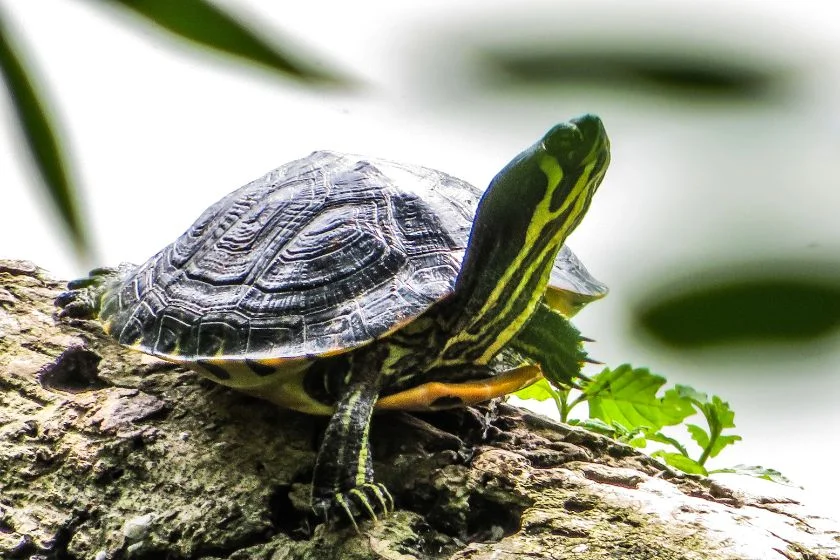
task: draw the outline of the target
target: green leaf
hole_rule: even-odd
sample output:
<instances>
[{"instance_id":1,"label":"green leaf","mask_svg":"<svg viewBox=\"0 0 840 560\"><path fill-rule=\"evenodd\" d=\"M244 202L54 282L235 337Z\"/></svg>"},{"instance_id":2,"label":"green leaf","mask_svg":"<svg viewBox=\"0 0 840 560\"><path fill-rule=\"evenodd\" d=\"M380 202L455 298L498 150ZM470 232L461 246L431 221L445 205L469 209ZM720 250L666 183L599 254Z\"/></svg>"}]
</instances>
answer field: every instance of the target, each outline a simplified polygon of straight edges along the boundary
<instances>
[{"instance_id":1,"label":"green leaf","mask_svg":"<svg viewBox=\"0 0 840 560\"><path fill-rule=\"evenodd\" d=\"M713 396L711 403L707 403L704 407L704 410L706 410L715 417L718 424L721 428L735 428L734 420L735 414L731 409L728 403L724 401L717 396Z\"/></svg>"},{"instance_id":2,"label":"green leaf","mask_svg":"<svg viewBox=\"0 0 840 560\"><path fill-rule=\"evenodd\" d=\"M737 435L722 435L723 430L727 428L734 428L734 412L730 409L729 404L717 396L713 396L711 402L706 402L699 405L702 412L709 426L708 436L699 432L699 427L692 431L692 435L699 444L702 440L706 445L700 444L704 451L698 461L703 465L708 458L717 456L723 448L743 439Z\"/></svg>"},{"instance_id":3,"label":"green leaf","mask_svg":"<svg viewBox=\"0 0 840 560\"><path fill-rule=\"evenodd\" d=\"M729 445L733 444L738 441L742 441L742 437L738 435L719 435L715 440L709 451L709 457L716 457L720 453L722 449Z\"/></svg>"},{"instance_id":4,"label":"green leaf","mask_svg":"<svg viewBox=\"0 0 840 560\"><path fill-rule=\"evenodd\" d=\"M687 424L686 427L689 432L694 440L702 449L706 449L709 444L709 436L707 432L701 427L697 425L693 424Z\"/></svg>"},{"instance_id":5,"label":"green leaf","mask_svg":"<svg viewBox=\"0 0 840 560\"><path fill-rule=\"evenodd\" d=\"M47 109L29 71L18 56L20 48L15 46L11 38L0 14L0 72L6 85L21 130L31 155L52 203L56 209L64 227L68 232L78 254L82 257L89 256L90 246L78 206L76 189L67 173L62 147Z\"/></svg>"},{"instance_id":6,"label":"green leaf","mask_svg":"<svg viewBox=\"0 0 840 560\"><path fill-rule=\"evenodd\" d=\"M570 420L569 423L606 436L625 443L637 448L642 448L646 447L646 440L641 429L630 430L620 424L609 425L597 418L591 418L582 420L574 419Z\"/></svg>"},{"instance_id":7,"label":"green leaf","mask_svg":"<svg viewBox=\"0 0 840 560\"><path fill-rule=\"evenodd\" d=\"M708 473L704 467L696 461L682 454L662 451L657 451L651 454L651 455L662 460L667 464L677 469L690 474L708 475Z\"/></svg>"},{"instance_id":8,"label":"green leaf","mask_svg":"<svg viewBox=\"0 0 840 560\"><path fill-rule=\"evenodd\" d=\"M584 388L584 397L587 399L591 418L599 418L610 424L620 424L631 430L638 427L643 427L656 431L665 426L678 424L695 412L689 401L679 398L674 394L661 398L656 395L665 382L663 377L653 374L646 368L635 369L625 363L614 370L606 369L594 377Z\"/></svg>"},{"instance_id":9,"label":"green leaf","mask_svg":"<svg viewBox=\"0 0 840 560\"><path fill-rule=\"evenodd\" d=\"M658 431L653 431L647 430L645 433L645 437L650 441L661 443L672 446L679 451L679 453L687 457L688 453L684 446L677 440Z\"/></svg>"},{"instance_id":10,"label":"green leaf","mask_svg":"<svg viewBox=\"0 0 840 560\"><path fill-rule=\"evenodd\" d=\"M635 448L646 448L648 439L643 435L638 435L638 434L633 437L627 440L621 440Z\"/></svg>"},{"instance_id":11,"label":"green leaf","mask_svg":"<svg viewBox=\"0 0 840 560\"><path fill-rule=\"evenodd\" d=\"M117 4L132 11L158 26L181 38L224 53L262 65L285 76L290 76L301 80L338 83L344 80L314 69L298 60L285 49L281 50L271 45L256 35L246 26L217 6L205 0L109 0L112 4Z\"/></svg>"},{"instance_id":12,"label":"green leaf","mask_svg":"<svg viewBox=\"0 0 840 560\"><path fill-rule=\"evenodd\" d=\"M598 433L613 438L617 437L617 432L616 428L607 424L601 420L596 418L592 418L588 419L571 419L567 422L571 425L578 426L587 430Z\"/></svg>"},{"instance_id":13,"label":"green leaf","mask_svg":"<svg viewBox=\"0 0 840 560\"><path fill-rule=\"evenodd\" d=\"M524 400L535 400L541 402L553 398L551 388L544 378L529 386L513 393L517 397Z\"/></svg>"},{"instance_id":14,"label":"green leaf","mask_svg":"<svg viewBox=\"0 0 840 560\"><path fill-rule=\"evenodd\" d=\"M677 384L665 394L671 394L679 398L688 399L694 401L699 405L707 402L708 398L706 394L698 391L690 386Z\"/></svg>"},{"instance_id":15,"label":"green leaf","mask_svg":"<svg viewBox=\"0 0 840 560\"><path fill-rule=\"evenodd\" d=\"M759 466L752 466L740 464L733 467L711 470L709 474L725 473L729 473L749 476L791 486L794 486L790 480L777 470Z\"/></svg>"}]
</instances>

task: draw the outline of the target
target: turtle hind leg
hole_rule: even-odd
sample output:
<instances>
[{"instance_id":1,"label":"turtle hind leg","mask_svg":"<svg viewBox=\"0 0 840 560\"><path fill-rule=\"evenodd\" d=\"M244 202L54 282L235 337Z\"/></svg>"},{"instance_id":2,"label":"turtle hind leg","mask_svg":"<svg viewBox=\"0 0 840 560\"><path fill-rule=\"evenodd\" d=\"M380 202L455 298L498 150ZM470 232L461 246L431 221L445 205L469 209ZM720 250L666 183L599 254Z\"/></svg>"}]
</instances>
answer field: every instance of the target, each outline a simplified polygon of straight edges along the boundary
<instances>
[{"instance_id":1,"label":"turtle hind leg","mask_svg":"<svg viewBox=\"0 0 840 560\"><path fill-rule=\"evenodd\" d=\"M95 319L98 315L101 302L101 297L106 285L111 281L122 277L136 267L129 264L123 264L116 268L97 268L90 271L87 277L70 281L67 285L67 290L58 295L53 303L60 308L59 317L63 317L78 319Z\"/></svg>"},{"instance_id":2,"label":"turtle hind leg","mask_svg":"<svg viewBox=\"0 0 840 560\"><path fill-rule=\"evenodd\" d=\"M369 440L370 419L379 392L380 368L376 360L370 358L374 353L365 352L352 366L350 380L336 404L335 411L328 424L314 469L312 497L312 509L324 519L347 518L358 531L357 519L364 517L375 519L379 513L390 513L394 508L393 498L385 486L374 481L372 461Z\"/></svg>"}]
</instances>

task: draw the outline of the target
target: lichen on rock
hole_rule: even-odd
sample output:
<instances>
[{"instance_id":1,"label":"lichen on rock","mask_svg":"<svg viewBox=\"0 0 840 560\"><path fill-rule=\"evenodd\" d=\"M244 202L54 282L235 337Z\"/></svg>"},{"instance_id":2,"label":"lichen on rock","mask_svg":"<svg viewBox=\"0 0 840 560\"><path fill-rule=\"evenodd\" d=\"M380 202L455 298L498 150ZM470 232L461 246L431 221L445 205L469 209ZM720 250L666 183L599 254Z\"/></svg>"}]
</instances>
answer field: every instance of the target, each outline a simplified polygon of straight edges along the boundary
<instances>
[{"instance_id":1,"label":"lichen on rock","mask_svg":"<svg viewBox=\"0 0 840 560\"><path fill-rule=\"evenodd\" d=\"M388 485L397 500L398 511L382 520L362 522L360 532L314 518L308 506L309 486L324 419L305 416L213 385L180 368L123 348L106 337L94 321L56 321L52 301L63 286L30 263L0 262L0 558L111 559L401 559L709 559L840 559L840 525L812 514L794 500L773 495L751 496L703 478L679 475L633 449L593 433L557 423L502 403L427 415L392 414L374 419L371 435L378 479Z\"/></svg>"}]
</instances>

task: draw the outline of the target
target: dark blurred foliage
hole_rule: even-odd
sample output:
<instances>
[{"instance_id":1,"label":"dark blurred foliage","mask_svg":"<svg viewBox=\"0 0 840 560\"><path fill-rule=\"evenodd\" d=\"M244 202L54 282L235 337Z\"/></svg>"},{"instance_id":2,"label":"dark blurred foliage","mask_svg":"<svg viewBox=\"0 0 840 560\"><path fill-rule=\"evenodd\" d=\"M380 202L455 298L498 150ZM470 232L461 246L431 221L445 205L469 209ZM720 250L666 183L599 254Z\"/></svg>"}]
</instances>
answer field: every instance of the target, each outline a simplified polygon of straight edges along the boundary
<instances>
[{"instance_id":1,"label":"dark blurred foliage","mask_svg":"<svg viewBox=\"0 0 840 560\"><path fill-rule=\"evenodd\" d=\"M313 83L342 83L337 75L317 68L297 54L298 48L276 46L280 35L274 32L271 44L262 39L247 25L213 4L204 0L180 0L176 3L169 0L108 0L109 3L121 6L141 16L139 22L151 23L179 38L216 51L239 58L245 62L258 64L285 77Z\"/></svg>"},{"instance_id":2,"label":"dark blurred foliage","mask_svg":"<svg viewBox=\"0 0 840 560\"><path fill-rule=\"evenodd\" d=\"M231 56L245 63L258 65L284 78L311 84L348 85L348 80L337 73L326 71L307 61L310 57L298 54L301 49L287 45L277 46L279 33L273 33L274 39L270 44L234 16L205 0L104 0L98 4L105 7L117 6L138 16L137 24L149 24L166 31L178 39ZM69 170L67 151L56 118L48 101L49 95L35 78L36 74L17 37L21 30L12 30L0 11L0 73L6 85L21 131L46 191L64 228L69 235L80 259L91 257L92 242L87 233L78 202L78 188Z\"/></svg>"},{"instance_id":3,"label":"dark blurred foliage","mask_svg":"<svg viewBox=\"0 0 840 560\"><path fill-rule=\"evenodd\" d=\"M751 65L735 56L726 61L712 53L683 53L664 46L647 51L607 50L578 51L548 46L539 49L529 48L506 50L487 49L478 56L488 71L488 81L524 87L543 85L586 84L601 88L644 88L658 90L671 96L686 94L693 97L708 96L755 100L772 93L778 84L780 76L777 72Z\"/></svg>"},{"instance_id":4,"label":"dark blurred foliage","mask_svg":"<svg viewBox=\"0 0 840 560\"><path fill-rule=\"evenodd\" d=\"M0 14L0 69L19 121L20 127L28 149L41 176L42 181L63 223L71 238L76 251L81 255L88 253L90 244L78 206L76 189L66 169L64 149L56 133L52 116L45 106L44 94L38 90L31 76L31 72L20 57L10 38L1 13Z\"/></svg>"},{"instance_id":5,"label":"dark blurred foliage","mask_svg":"<svg viewBox=\"0 0 840 560\"><path fill-rule=\"evenodd\" d=\"M598 90L641 88L674 98L696 99L700 98L755 102L770 96L786 84L791 74L781 62L756 61L750 53L701 43L680 45L646 40L623 45L607 40L578 41L574 37L542 42L532 40L527 34L505 44L496 43L492 27L486 29L457 27L419 34L424 38L419 50L434 59L436 84L455 78L441 66L440 44L450 51L462 51L477 68L484 88L517 88L583 86ZM684 348L758 341L799 341L817 339L837 330L840 320L840 275L807 275L800 266L694 275L685 281L654 285L637 306L635 317L639 327L667 345ZM311 84L350 85L350 80L316 65L296 47L287 46L276 32L269 43L233 15L206 0L101 0L97 5L106 11L124 11L135 17L120 20L152 26L184 42L220 52L244 62L256 64L283 78ZM77 201L77 192L54 113L18 38L23 30L11 29L0 11L0 68L27 144L50 198L82 257L92 248ZM414 73L422 75L423 55L413 61Z\"/></svg>"},{"instance_id":6,"label":"dark blurred foliage","mask_svg":"<svg viewBox=\"0 0 840 560\"><path fill-rule=\"evenodd\" d=\"M813 341L834 333L840 328L840 271L829 266L792 264L786 268L773 264L763 267L757 266L748 271L730 271L715 273L699 273L684 280L666 285L654 285L638 305L635 316L639 326L660 341L676 348L687 349L721 345L788 342L795 343Z\"/></svg>"}]
</instances>

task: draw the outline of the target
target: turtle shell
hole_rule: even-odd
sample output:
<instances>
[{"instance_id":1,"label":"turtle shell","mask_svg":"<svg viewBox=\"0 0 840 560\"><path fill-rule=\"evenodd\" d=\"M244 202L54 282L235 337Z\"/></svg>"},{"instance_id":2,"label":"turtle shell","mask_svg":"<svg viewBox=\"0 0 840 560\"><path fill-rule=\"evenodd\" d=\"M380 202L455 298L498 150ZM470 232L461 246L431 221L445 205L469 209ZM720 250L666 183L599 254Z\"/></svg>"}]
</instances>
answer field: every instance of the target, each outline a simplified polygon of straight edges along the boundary
<instances>
[{"instance_id":1,"label":"turtle shell","mask_svg":"<svg viewBox=\"0 0 840 560\"><path fill-rule=\"evenodd\" d=\"M263 359L314 357L347 351L394 331L415 318L453 291L481 191L468 183L433 169L322 151L284 165L228 195L212 206L176 241L108 287L103 296L100 316L109 332L122 343L162 357L186 361L212 358ZM598 285L566 247L559 255L550 281L561 290L598 290Z\"/></svg>"}]
</instances>

